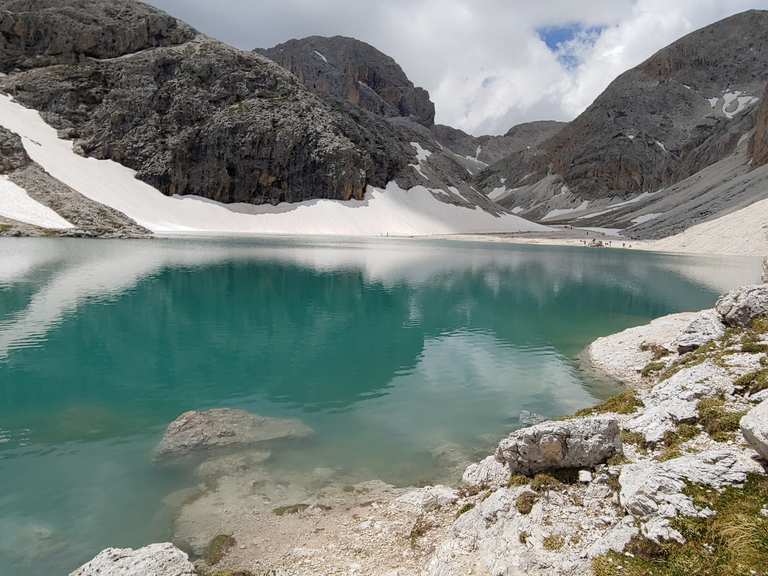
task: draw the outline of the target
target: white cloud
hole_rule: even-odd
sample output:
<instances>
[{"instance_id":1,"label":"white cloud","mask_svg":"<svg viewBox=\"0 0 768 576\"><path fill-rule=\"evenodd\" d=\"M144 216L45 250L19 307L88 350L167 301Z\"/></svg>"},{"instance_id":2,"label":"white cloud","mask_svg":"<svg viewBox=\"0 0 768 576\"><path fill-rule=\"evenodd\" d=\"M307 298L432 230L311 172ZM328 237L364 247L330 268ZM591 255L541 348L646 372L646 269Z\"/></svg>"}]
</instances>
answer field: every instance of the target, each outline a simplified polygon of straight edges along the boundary
<instances>
[{"instance_id":1,"label":"white cloud","mask_svg":"<svg viewBox=\"0 0 768 576\"><path fill-rule=\"evenodd\" d=\"M552 0L540 3L527 0L391 0L384 2L369 0L261 0L257 3L241 0L149 0L156 5L185 20L209 34L243 48L268 47L285 40L314 34L351 36L366 41L395 58L415 84L428 88L437 107L437 120L477 134L503 132L516 123L539 119L571 119L586 108L617 75L640 62L682 35L734 13L751 8L768 8L768 0ZM573 23L605 27L598 38L581 36L563 47L570 58L567 66L540 38L536 29Z\"/></svg>"}]
</instances>

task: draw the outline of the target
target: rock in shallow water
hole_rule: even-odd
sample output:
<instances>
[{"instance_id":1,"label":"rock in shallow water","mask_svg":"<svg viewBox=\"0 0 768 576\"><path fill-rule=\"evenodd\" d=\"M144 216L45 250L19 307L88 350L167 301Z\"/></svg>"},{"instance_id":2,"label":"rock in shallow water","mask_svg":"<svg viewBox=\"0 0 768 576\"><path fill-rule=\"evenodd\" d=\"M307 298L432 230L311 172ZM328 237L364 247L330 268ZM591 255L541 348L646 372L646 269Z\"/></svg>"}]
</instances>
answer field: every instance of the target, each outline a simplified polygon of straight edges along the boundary
<instances>
[{"instance_id":1,"label":"rock in shallow water","mask_svg":"<svg viewBox=\"0 0 768 576\"><path fill-rule=\"evenodd\" d=\"M604 462L615 454L622 452L622 443L617 418L608 416L587 418L579 418L571 420L547 422L519 430L500 442L496 451L496 460L507 465L511 474L533 474L551 469L586 467L593 466Z\"/></svg>"},{"instance_id":2,"label":"rock in shallow water","mask_svg":"<svg viewBox=\"0 0 768 576\"><path fill-rule=\"evenodd\" d=\"M124 549L110 548L104 550L92 560L70 574L70 576L196 576L194 566L189 560L187 555L170 543L163 543L146 546L135 550L128 548Z\"/></svg>"},{"instance_id":3,"label":"rock in shallow water","mask_svg":"<svg viewBox=\"0 0 768 576\"><path fill-rule=\"evenodd\" d=\"M190 411L183 414L170 424L156 450L156 456L175 455L186 454L194 450L242 446L284 438L298 438L310 435L313 431L300 421L295 419L282 419L258 416L242 410L225 408L202 411Z\"/></svg>"},{"instance_id":4,"label":"rock in shallow water","mask_svg":"<svg viewBox=\"0 0 768 576\"><path fill-rule=\"evenodd\" d=\"M740 426L743 436L751 446L760 454L763 459L768 460L768 400L765 400L748 412L740 421Z\"/></svg>"}]
</instances>

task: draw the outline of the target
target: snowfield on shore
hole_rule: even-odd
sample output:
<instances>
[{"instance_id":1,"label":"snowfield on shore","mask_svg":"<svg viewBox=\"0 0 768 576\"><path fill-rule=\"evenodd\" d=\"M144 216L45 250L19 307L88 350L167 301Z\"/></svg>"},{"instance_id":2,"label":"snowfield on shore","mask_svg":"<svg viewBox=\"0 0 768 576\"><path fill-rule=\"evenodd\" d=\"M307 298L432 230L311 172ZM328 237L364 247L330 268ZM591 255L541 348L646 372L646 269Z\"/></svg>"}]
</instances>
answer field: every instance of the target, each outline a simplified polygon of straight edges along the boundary
<instances>
[{"instance_id":1,"label":"snowfield on shore","mask_svg":"<svg viewBox=\"0 0 768 576\"><path fill-rule=\"evenodd\" d=\"M71 141L61 139L54 128L45 123L37 111L23 107L7 96L0 95L0 125L20 135L28 155L51 175L90 199L120 211L155 233L216 233L355 236L411 236L458 233L543 231L547 228L510 214L497 217L479 208L471 209L456 206L440 201L426 188L419 186L406 191L391 182L385 190L370 187L363 201L316 200L275 206L242 204L223 204L199 197L169 197L135 177L135 171L115 162L82 157L73 152ZM0 194L0 213L5 213L13 199L8 194ZM44 226L50 223L48 219L40 217L27 222Z\"/></svg>"}]
</instances>

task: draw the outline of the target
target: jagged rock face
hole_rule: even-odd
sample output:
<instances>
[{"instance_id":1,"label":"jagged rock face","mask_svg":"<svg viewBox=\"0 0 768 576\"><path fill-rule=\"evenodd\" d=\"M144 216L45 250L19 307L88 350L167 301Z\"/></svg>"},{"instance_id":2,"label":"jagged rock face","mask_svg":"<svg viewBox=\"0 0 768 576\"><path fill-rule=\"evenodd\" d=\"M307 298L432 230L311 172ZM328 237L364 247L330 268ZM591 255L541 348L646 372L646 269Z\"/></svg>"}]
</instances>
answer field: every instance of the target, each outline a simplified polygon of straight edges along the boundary
<instances>
[{"instance_id":1,"label":"jagged rock face","mask_svg":"<svg viewBox=\"0 0 768 576\"><path fill-rule=\"evenodd\" d=\"M487 135L475 137L453 127L442 125L435 125L432 129L435 138L443 145L460 155L474 158L486 164L492 164L512 154L532 147L536 147L553 136L567 124L562 122L550 121L537 121L522 124L512 127L506 134L495 136Z\"/></svg>"},{"instance_id":2,"label":"jagged rock face","mask_svg":"<svg viewBox=\"0 0 768 576\"><path fill-rule=\"evenodd\" d=\"M4 2L2 42L16 48L3 65L24 68L0 79L0 90L11 94L21 103L41 111L45 119L73 141L76 150L84 155L116 161L137 171L137 177L167 194L195 195L223 202L274 203L321 198L340 199L363 198L367 184L383 187L412 161L414 150L384 120L360 110L352 112L322 101L279 65L255 53L244 52L196 34L191 28L152 8L136 2L66 0L54 3L37 3L33 14L28 14L29 2ZM102 48L92 49L91 36L103 28ZM44 36L56 36L50 45L33 39Z\"/></svg>"},{"instance_id":3,"label":"jagged rock face","mask_svg":"<svg viewBox=\"0 0 768 576\"><path fill-rule=\"evenodd\" d=\"M659 52L642 64L618 77L586 111L537 149L521 151L487 170L480 178L480 183L486 191L498 186L502 177L510 188L533 184L552 174L560 176L547 192L552 196L565 191L584 201L656 190L680 180L733 152L742 136L753 127L756 102L763 89L768 52L764 39L768 33L768 11L750 11L729 18L688 35Z\"/></svg>"},{"instance_id":4,"label":"jagged rock face","mask_svg":"<svg viewBox=\"0 0 768 576\"><path fill-rule=\"evenodd\" d=\"M4 174L24 167L30 163L31 161L23 147L21 139L18 135L0 126L0 174Z\"/></svg>"},{"instance_id":5,"label":"jagged rock face","mask_svg":"<svg viewBox=\"0 0 768 576\"><path fill-rule=\"evenodd\" d=\"M58 64L71 64L88 57L101 58L115 57L152 47L175 45L192 39L197 34L192 28L167 15L148 6L127 0L114 0L110 2L95 2L91 0L1 0L0 5L0 71L7 73L16 68L25 69Z\"/></svg>"},{"instance_id":6,"label":"jagged rock face","mask_svg":"<svg viewBox=\"0 0 768 576\"><path fill-rule=\"evenodd\" d=\"M340 36L330 37L312 36L304 39L292 40L268 49L256 50L292 72L311 90L321 95L341 99L381 116L402 116L411 117L428 127L434 123L435 109L426 90L414 86L397 63L390 57L364 42Z\"/></svg>"},{"instance_id":7,"label":"jagged rock face","mask_svg":"<svg viewBox=\"0 0 768 576\"><path fill-rule=\"evenodd\" d=\"M716 304L716 310L725 325L745 327L749 325L753 319L768 315L768 284L746 286L736 289L721 297Z\"/></svg>"},{"instance_id":8,"label":"jagged rock face","mask_svg":"<svg viewBox=\"0 0 768 576\"><path fill-rule=\"evenodd\" d=\"M750 149L753 166L757 167L768 164L768 85L767 87L757 114L755 133Z\"/></svg>"}]
</instances>

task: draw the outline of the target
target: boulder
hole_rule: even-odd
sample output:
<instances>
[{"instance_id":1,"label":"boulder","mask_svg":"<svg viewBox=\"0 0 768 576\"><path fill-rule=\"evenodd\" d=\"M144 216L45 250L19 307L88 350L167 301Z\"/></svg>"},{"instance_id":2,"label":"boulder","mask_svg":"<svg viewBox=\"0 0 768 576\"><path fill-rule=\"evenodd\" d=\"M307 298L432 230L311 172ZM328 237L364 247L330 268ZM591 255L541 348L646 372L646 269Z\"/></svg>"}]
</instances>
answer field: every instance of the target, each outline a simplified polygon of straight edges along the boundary
<instances>
[{"instance_id":1,"label":"boulder","mask_svg":"<svg viewBox=\"0 0 768 576\"><path fill-rule=\"evenodd\" d=\"M740 421L740 426L743 436L753 449L757 451L763 459L768 460L768 400L765 400L750 410Z\"/></svg>"},{"instance_id":2,"label":"boulder","mask_svg":"<svg viewBox=\"0 0 768 576\"><path fill-rule=\"evenodd\" d=\"M185 454L195 450L242 446L284 438L298 438L310 435L313 431L300 421L295 419L283 419L259 416L242 410L225 408L202 411L193 411L185 412L170 424L156 450L156 456Z\"/></svg>"},{"instance_id":3,"label":"boulder","mask_svg":"<svg viewBox=\"0 0 768 576\"><path fill-rule=\"evenodd\" d=\"M600 416L561 421L552 421L519 430L500 442L496 451L496 460L506 463L511 474L533 474L551 469L590 467L604 462L615 454L623 452L618 421L614 416Z\"/></svg>"},{"instance_id":4,"label":"boulder","mask_svg":"<svg viewBox=\"0 0 768 576\"><path fill-rule=\"evenodd\" d=\"M712 341L717 340L723 337L726 329L720 318L715 310L704 310L698 314L695 318L672 343L679 353L683 354L694 350Z\"/></svg>"},{"instance_id":5,"label":"boulder","mask_svg":"<svg viewBox=\"0 0 768 576\"><path fill-rule=\"evenodd\" d=\"M453 504L458 501L458 493L454 490L448 487L440 485L428 486L410 491L397 498L396 502L415 509L421 512L428 512L446 506Z\"/></svg>"},{"instance_id":6,"label":"boulder","mask_svg":"<svg viewBox=\"0 0 768 576\"><path fill-rule=\"evenodd\" d=\"M170 543L160 543L147 546L136 550L128 548L123 549L113 548L105 549L92 560L71 573L70 576L196 576L193 564L189 560L187 554L183 552Z\"/></svg>"},{"instance_id":7,"label":"boulder","mask_svg":"<svg viewBox=\"0 0 768 576\"><path fill-rule=\"evenodd\" d=\"M509 467L504 463L498 460L492 454L478 463L474 463L466 468L462 477L462 482L470 486L478 487L482 486L497 487L505 486L508 482L511 475Z\"/></svg>"},{"instance_id":8,"label":"boulder","mask_svg":"<svg viewBox=\"0 0 768 576\"><path fill-rule=\"evenodd\" d=\"M716 305L716 310L724 324L728 326L734 326L747 327L754 318L768 315L768 284L762 284L742 287L732 291L719 299Z\"/></svg>"}]
</instances>

